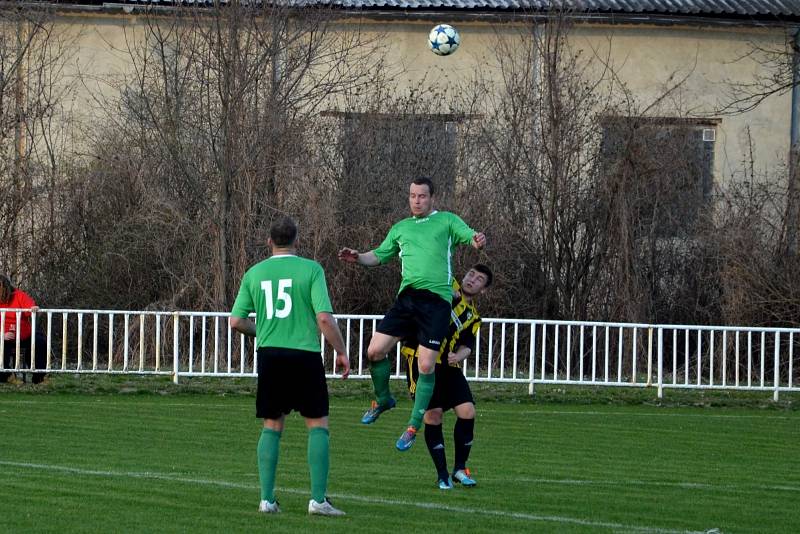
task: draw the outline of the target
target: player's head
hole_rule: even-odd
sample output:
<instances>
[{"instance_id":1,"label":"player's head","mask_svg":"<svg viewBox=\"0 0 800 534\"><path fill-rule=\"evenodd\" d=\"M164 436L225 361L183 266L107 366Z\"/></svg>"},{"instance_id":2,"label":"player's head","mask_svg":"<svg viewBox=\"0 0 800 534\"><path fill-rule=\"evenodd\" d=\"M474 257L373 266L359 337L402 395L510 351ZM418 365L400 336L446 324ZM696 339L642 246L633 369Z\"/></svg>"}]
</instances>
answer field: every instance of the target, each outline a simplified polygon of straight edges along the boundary
<instances>
[{"instance_id":1,"label":"player's head","mask_svg":"<svg viewBox=\"0 0 800 534\"><path fill-rule=\"evenodd\" d=\"M462 279L461 290L464 295L468 297L474 297L479 295L485 291L491 284L493 280L493 274L489 267L483 264L474 264Z\"/></svg>"},{"instance_id":2,"label":"player's head","mask_svg":"<svg viewBox=\"0 0 800 534\"><path fill-rule=\"evenodd\" d=\"M432 180L426 177L418 177L411 182L409 190L409 204L412 215L416 217L424 217L431 213L433 204L434 186Z\"/></svg>"},{"instance_id":3,"label":"player's head","mask_svg":"<svg viewBox=\"0 0 800 534\"><path fill-rule=\"evenodd\" d=\"M14 286L11 282L11 278L3 274L0 274L0 303L9 302L11 299L11 295L15 294L14 293Z\"/></svg>"},{"instance_id":4,"label":"player's head","mask_svg":"<svg viewBox=\"0 0 800 534\"><path fill-rule=\"evenodd\" d=\"M270 237L269 241L271 246L284 248L294 246L297 235L297 225L291 217L285 216L273 222L270 228Z\"/></svg>"},{"instance_id":5,"label":"player's head","mask_svg":"<svg viewBox=\"0 0 800 534\"><path fill-rule=\"evenodd\" d=\"M14 288L9 277L5 275L0 274L0 303L6 303L10 301L14 292Z\"/></svg>"}]
</instances>

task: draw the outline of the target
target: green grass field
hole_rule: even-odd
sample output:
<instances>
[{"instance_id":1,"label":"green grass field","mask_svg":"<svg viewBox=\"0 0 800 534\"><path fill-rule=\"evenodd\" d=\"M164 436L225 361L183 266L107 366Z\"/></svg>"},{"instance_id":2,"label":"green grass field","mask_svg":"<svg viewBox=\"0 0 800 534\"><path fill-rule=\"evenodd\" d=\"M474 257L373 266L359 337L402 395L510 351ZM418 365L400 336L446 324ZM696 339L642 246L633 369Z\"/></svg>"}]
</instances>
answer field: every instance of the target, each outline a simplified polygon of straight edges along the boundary
<instances>
[{"instance_id":1,"label":"green grass field","mask_svg":"<svg viewBox=\"0 0 800 534\"><path fill-rule=\"evenodd\" d=\"M628 404L480 400L471 464L479 487L441 492L422 438L409 453L399 453L392 447L406 420L411 403L406 400L370 427L358 423L365 404L363 383L354 386L358 393L332 396L330 498L349 515L339 519L307 517L308 483L305 428L300 417L290 416L282 443L277 493L283 512L275 516L259 515L255 450L259 429L250 394L176 393L91 393L55 386L35 392L19 387L0 386L0 508L4 511L0 530L11 532L240 532L264 529L279 532L452 532L709 532L800 532L800 414L797 410L744 407L670 407ZM453 418L444 421L450 461Z\"/></svg>"}]
</instances>

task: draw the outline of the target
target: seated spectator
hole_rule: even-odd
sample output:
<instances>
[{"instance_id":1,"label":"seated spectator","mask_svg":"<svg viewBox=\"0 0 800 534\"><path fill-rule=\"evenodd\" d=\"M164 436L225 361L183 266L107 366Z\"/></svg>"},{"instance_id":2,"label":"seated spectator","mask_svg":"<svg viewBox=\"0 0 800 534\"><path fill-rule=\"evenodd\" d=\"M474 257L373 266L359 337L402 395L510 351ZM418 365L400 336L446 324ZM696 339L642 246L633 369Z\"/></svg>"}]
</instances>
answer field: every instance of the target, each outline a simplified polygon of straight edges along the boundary
<instances>
[{"instance_id":1,"label":"seated spectator","mask_svg":"<svg viewBox=\"0 0 800 534\"><path fill-rule=\"evenodd\" d=\"M35 336L35 361L37 369L44 369L46 365L46 339L40 330L32 337L31 313L39 309L32 297L23 291L13 286L9 277L0 274L0 309L27 309L31 311L22 313L17 325L17 312L1 312L5 316L4 321L0 320L0 333L2 333L4 348L4 355L3 368L12 370L16 364L17 341L19 341L19 347L22 357L20 366L24 369L30 368L32 340ZM0 372L0 383L17 383L16 375L9 372ZM46 376L44 372L33 372L33 384L42 383Z\"/></svg>"}]
</instances>

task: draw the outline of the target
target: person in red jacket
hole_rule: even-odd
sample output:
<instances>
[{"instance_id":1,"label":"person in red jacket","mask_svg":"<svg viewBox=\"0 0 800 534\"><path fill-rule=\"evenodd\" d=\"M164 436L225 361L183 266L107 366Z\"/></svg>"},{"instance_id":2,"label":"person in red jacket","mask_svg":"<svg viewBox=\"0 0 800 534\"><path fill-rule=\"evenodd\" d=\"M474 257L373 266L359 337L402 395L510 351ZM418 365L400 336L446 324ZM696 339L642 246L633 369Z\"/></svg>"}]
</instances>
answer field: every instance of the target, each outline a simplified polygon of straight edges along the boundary
<instances>
[{"instance_id":1,"label":"person in red jacket","mask_svg":"<svg viewBox=\"0 0 800 534\"><path fill-rule=\"evenodd\" d=\"M17 321L17 312L0 312L0 332L3 338L4 350L3 367L7 369L14 368L16 363L17 340L19 340L19 347L22 354L21 365L26 368L30 366L32 338L36 340L35 355L36 369L44 369L46 365L46 339L39 330L32 337L31 312L21 312L19 323ZM39 309L33 298L23 291L13 286L9 277L0 274L0 309L27 309L34 313ZM0 383L12 382L17 378L9 372L0 372ZM33 373L33 383L41 383L45 377L45 373Z\"/></svg>"}]
</instances>

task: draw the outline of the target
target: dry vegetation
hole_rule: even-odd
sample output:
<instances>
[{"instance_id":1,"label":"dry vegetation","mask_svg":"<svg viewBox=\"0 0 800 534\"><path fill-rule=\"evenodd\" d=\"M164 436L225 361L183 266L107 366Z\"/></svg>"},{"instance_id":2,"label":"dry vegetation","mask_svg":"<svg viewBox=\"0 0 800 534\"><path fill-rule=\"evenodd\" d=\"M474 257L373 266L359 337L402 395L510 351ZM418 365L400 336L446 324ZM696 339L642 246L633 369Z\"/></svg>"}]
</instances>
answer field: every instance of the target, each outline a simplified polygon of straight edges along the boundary
<instances>
[{"instance_id":1,"label":"dry vegetation","mask_svg":"<svg viewBox=\"0 0 800 534\"><path fill-rule=\"evenodd\" d=\"M786 176L743 176L721 191L703 171L708 165L698 124L659 103L639 104L608 68L570 48L568 18L555 17L539 31L523 33L511 51L498 44L497 62L448 95L431 94L424 85L399 95L373 43L355 29L332 31L333 12L248 11L230 7L215 11L178 10L171 15L149 18L146 34L130 37L126 52L134 68L129 79L118 80L118 100L97 102L106 115L88 129L88 155L64 150L58 75L68 46L52 32L45 12L5 10L0 18L0 189L0 269L13 275L47 307L226 310L230 306L243 270L265 255L265 234L275 214L290 213L301 222L301 251L324 264L338 312L381 313L397 288L398 265L366 270L337 263L334 251L345 245L365 250L378 244L393 221L406 215L405 187L412 175L431 174L440 188L439 208L450 209L487 234L491 243L485 254L463 249L456 258L460 270L477 260L490 263L498 281L483 307L487 316L795 326L800 313L798 265ZM17 76L22 64L29 65L27 99L19 100Z\"/></svg>"}]
</instances>

